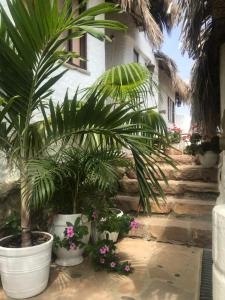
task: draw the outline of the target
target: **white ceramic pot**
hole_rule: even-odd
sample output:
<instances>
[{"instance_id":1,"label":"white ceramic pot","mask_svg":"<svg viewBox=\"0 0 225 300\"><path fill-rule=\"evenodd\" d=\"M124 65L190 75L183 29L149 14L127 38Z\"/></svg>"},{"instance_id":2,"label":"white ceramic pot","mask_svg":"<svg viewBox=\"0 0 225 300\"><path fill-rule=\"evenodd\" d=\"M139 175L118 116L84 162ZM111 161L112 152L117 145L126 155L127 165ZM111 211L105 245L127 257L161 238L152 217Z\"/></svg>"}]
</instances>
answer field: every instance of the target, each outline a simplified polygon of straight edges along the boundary
<instances>
[{"instance_id":1,"label":"white ceramic pot","mask_svg":"<svg viewBox=\"0 0 225 300\"><path fill-rule=\"evenodd\" d=\"M1 277L3 288L6 294L11 298L21 299L28 298L32 297L39 294L46 288L48 283L51 259L53 239L52 235L48 233L42 233L49 237L48 241L40 245L22 248L12 248L0 247L0 265ZM7 237L0 240L2 241L10 237Z\"/></svg>"},{"instance_id":2,"label":"white ceramic pot","mask_svg":"<svg viewBox=\"0 0 225 300\"><path fill-rule=\"evenodd\" d=\"M211 151L207 151L203 154L205 155L199 155L199 159L201 164L204 168L210 168L215 166L218 160L218 154L214 153L216 152Z\"/></svg>"},{"instance_id":3,"label":"white ceramic pot","mask_svg":"<svg viewBox=\"0 0 225 300\"><path fill-rule=\"evenodd\" d=\"M119 234L119 232L111 232L105 231L102 233L99 232L96 227L96 225L93 221L92 228L92 239L95 243L96 242L100 239L102 239L100 240L107 239L108 236L108 239L114 241L112 242L117 242ZM113 208L110 209L110 210L117 213L117 217L119 217L123 216L123 211L119 209Z\"/></svg>"},{"instance_id":4,"label":"white ceramic pot","mask_svg":"<svg viewBox=\"0 0 225 300\"><path fill-rule=\"evenodd\" d=\"M81 217L82 224L88 227L88 235L84 236L82 240L82 242L86 244L89 242L91 229L91 224L88 220L86 216L81 216L81 214L74 214L68 215L58 214L54 216L51 231L51 233L56 235L60 237L60 239L64 239L64 231L67 226L66 223L69 222L73 224L74 224L77 218ZM57 257L56 261L55 261L57 265L64 266L72 266L77 265L83 262L83 255L84 249L82 248L78 248L74 250L68 250L64 248L53 248L53 250Z\"/></svg>"},{"instance_id":5,"label":"white ceramic pot","mask_svg":"<svg viewBox=\"0 0 225 300\"><path fill-rule=\"evenodd\" d=\"M100 234L100 237L103 241L103 239L107 239L108 236L108 239L113 241L115 243L117 242L119 234L118 232L112 232L104 231L104 232Z\"/></svg>"}]
</instances>

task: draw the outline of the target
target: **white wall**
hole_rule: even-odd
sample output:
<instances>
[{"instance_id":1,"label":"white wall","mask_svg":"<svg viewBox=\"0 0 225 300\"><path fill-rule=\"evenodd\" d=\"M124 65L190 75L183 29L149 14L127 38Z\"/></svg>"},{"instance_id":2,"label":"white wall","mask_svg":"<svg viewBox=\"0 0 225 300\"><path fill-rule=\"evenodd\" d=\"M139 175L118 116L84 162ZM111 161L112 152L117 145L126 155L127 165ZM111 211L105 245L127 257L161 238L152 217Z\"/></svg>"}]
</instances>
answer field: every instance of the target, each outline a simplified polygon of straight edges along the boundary
<instances>
[{"instance_id":1,"label":"white wall","mask_svg":"<svg viewBox=\"0 0 225 300\"><path fill-rule=\"evenodd\" d=\"M73 95L77 88L77 87L84 88L91 85L105 70L105 42L100 41L93 37L89 35L87 37L87 70L83 70L72 66L68 64L60 69L60 71L67 69L67 73L63 77L54 87L55 91L53 95L54 100L58 101L62 100L68 87L69 95ZM88 8L103 2L102 0L90 0L87 4ZM103 14L100 18L103 19L105 18Z\"/></svg>"},{"instance_id":2,"label":"white wall","mask_svg":"<svg viewBox=\"0 0 225 300\"><path fill-rule=\"evenodd\" d=\"M174 124L171 122L169 122L168 117L168 97L170 97L175 103L175 93L174 89L172 85L171 79L167 76L165 72L161 71L159 71L159 112L165 111L165 113L162 113L162 115L168 127L170 127Z\"/></svg>"},{"instance_id":3,"label":"white wall","mask_svg":"<svg viewBox=\"0 0 225 300\"><path fill-rule=\"evenodd\" d=\"M154 80L157 85L158 81L158 69L151 43L146 36L144 32L138 29L132 17L126 13L116 14L105 17L116 20L117 20L128 26L127 32L118 32L110 30L106 31L109 36L112 37L112 42L106 42L106 67L107 69L117 65L130 63L134 61L134 48L139 54L139 62L144 65L150 62L155 65ZM148 105L149 107L158 105L158 93L155 89L155 96L149 98Z\"/></svg>"},{"instance_id":4,"label":"white wall","mask_svg":"<svg viewBox=\"0 0 225 300\"><path fill-rule=\"evenodd\" d=\"M217 204L213 212L213 300L224 300L225 280L225 150L220 154L219 177L219 188L220 194L217 200ZM221 119L225 108L225 43L221 48L221 54L220 65L221 63L220 72L220 76L221 98Z\"/></svg>"}]
</instances>

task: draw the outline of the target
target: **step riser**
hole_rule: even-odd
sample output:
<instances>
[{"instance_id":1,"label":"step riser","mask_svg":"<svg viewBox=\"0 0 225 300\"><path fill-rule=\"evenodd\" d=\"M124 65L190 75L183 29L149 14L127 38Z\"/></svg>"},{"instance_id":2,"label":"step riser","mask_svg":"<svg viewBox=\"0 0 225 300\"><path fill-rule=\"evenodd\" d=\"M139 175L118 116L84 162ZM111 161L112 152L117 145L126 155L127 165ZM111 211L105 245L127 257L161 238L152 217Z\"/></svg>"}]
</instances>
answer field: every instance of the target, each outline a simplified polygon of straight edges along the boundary
<instances>
[{"instance_id":1,"label":"step riser","mask_svg":"<svg viewBox=\"0 0 225 300\"><path fill-rule=\"evenodd\" d=\"M190 226L176 226L176 224L172 225L165 226L158 224L147 224L143 223L139 223L139 229L131 230L129 234L130 237L141 238L148 240L154 240L160 242L165 242L178 244L182 244L200 247L207 248L211 248L212 240L212 232L210 228L209 229Z\"/></svg>"},{"instance_id":2,"label":"step riser","mask_svg":"<svg viewBox=\"0 0 225 300\"><path fill-rule=\"evenodd\" d=\"M178 217L182 216L199 217L211 217L213 208L216 202L212 201L198 201L192 200L190 201L186 200L184 201L176 199L175 201L170 200L166 202L160 200L160 207L154 202L150 200L151 206L151 212L155 214L172 214ZM125 195L118 195L116 198L116 203L119 208L126 212L138 211L139 207L139 198Z\"/></svg>"},{"instance_id":3,"label":"step riser","mask_svg":"<svg viewBox=\"0 0 225 300\"><path fill-rule=\"evenodd\" d=\"M179 166L177 170L170 168L162 168L162 170L168 180L173 180L192 181L196 181L213 182L217 182L218 180L218 172L217 168L206 169L200 168L190 167L183 169L179 170ZM127 177L131 179L137 179L137 177L135 171L131 170L130 170L126 172ZM159 175L155 177L159 180L163 180L161 174L157 174Z\"/></svg>"},{"instance_id":4,"label":"step riser","mask_svg":"<svg viewBox=\"0 0 225 300\"><path fill-rule=\"evenodd\" d=\"M161 181L159 183L163 190L165 194L176 195L181 195L187 192L192 192L209 193L207 192L217 193L218 191L218 187L216 183L207 183L203 184L203 183L199 184L198 182L183 181L181 182L177 181L169 182L169 187L165 182ZM138 183L136 179L132 179L124 178L123 179L119 181L120 187L120 191L124 193L135 194L139 192L139 190Z\"/></svg>"}]
</instances>

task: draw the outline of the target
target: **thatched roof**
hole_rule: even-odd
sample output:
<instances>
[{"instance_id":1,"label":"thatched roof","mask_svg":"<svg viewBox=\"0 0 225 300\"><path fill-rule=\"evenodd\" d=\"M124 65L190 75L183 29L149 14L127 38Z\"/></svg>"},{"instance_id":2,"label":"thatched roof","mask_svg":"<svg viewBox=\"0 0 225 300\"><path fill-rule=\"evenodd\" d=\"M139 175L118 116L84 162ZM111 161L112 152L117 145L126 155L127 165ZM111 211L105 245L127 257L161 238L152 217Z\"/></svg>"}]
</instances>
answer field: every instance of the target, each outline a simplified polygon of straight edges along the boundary
<instances>
[{"instance_id":1,"label":"thatched roof","mask_svg":"<svg viewBox=\"0 0 225 300\"><path fill-rule=\"evenodd\" d=\"M188 102L190 97L190 89L187 83L182 80L178 74L177 66L175 62L168 56L164 53L160 51L159 51L155 53L155 56L158 62L159 70L161 70L166 73L166 74L171 80L172 85L179 99L184 102Z\"/></svg>"},{"instance_id":2,"label":"thatched roof","mask_svg":"<svg viewBox=\"0 0 225 300\"><path fill-rule=\"evenodd\" d=\"M225 0L207 0L203 1L189 0L178 0L183 19L183 32L182 36L183 42L183 51L187 51L190 57L197 59L192 71L192 82L191 86L192 102L192 121L198 124L204 134L211 135L215 134L218 126L220 126L220 80L219 76L220 54L219 50L222 43L225 42Z\"/></svg>"},{"instance_id":3,"label":"thatched roof","mask_svg":"<svg viewBox=\"0 0 225 300\"><path fill-rule=\"evenodd\" d=\"M162 34L164 28L169 31L175 23L178 9L178 7L175 0L118 0L123 10L131 14L138 26L142 27L148 36L151 42L154 47L159 48L163 41L163 32Z\"/></svg>"}]
</instances>

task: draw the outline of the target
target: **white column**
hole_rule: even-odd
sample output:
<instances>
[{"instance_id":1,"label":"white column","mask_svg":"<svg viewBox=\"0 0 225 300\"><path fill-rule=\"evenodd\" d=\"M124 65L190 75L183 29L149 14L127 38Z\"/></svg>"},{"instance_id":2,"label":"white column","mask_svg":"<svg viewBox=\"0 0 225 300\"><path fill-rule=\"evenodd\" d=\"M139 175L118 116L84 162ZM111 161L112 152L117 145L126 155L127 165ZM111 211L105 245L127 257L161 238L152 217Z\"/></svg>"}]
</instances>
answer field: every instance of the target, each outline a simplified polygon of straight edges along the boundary
<instances>
[{"instance_id":1,"label":"white column","mask_svg":"<svg viewBox=\"0 0 225 300\"><path fill-rule=\"evenodd\" d=\"M217 200L217 204L213 211L213 300L225 300L225 151L223 151L220 156L219 173L219 188L220 194ZM225 108L225 44L221 47L220 70L220 76L221 98L221 119Z\"/></svg>"}]
</instances>

